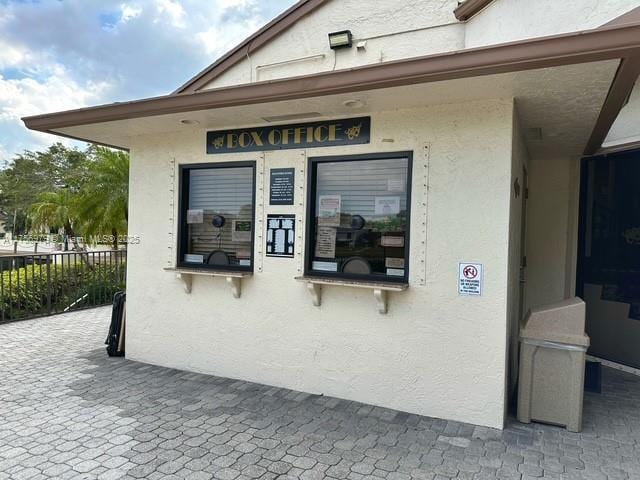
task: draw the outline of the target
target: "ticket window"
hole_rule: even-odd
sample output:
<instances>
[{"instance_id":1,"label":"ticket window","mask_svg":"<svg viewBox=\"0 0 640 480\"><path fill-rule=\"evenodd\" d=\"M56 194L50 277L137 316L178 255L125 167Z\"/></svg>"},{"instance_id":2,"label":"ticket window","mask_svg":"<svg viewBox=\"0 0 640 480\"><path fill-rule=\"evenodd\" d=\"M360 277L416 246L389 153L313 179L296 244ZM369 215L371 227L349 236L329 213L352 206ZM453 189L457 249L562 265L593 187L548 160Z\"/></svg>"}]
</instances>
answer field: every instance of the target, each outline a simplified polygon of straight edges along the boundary
<instances>
[{"instance_id":1,"label":"ticket window","mask_svg":"<svg viewBox=\"0 0 640 480\"><path fill-rule=\"evenodd\" d=\"M329 157L310 159L309 192L309 219L307 240L306 275L389 282L408 282L411 166L411 154L407 152L393 154L353 156L339 158Z\"/></svg>"},{"instance_id":2,"label":"ticket window","mask_svg":"<svg viewBox=\"0 0 640 480\"><path fill-rule=\"evenodd\" d=\"M253 271L254 214L255 206L255 162L232 162L181 167L180 239L178 265L182 267L212 269L247 271Z\"/></svg>"}]
</instances>

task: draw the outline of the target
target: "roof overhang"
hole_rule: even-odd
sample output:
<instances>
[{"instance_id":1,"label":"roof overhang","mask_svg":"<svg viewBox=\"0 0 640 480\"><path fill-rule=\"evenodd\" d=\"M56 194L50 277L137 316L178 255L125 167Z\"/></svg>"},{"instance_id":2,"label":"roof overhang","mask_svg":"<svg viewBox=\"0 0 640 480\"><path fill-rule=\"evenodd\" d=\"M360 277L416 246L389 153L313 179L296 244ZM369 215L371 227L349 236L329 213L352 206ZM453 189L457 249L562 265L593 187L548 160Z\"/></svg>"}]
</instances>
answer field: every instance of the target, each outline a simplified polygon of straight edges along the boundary
<instances>
[{"instance_id":1,"label":"roof overhang","mask_svg":"<svg viewBox=\"0 0 640 480\"><path fill-rule=\"evenodd\" d=\"M620 60L620 65L585 150L585 154L592 154L600 147L608 131L627 98L640 71L640 24L624 24L600 29L414 58L325 73L195 92L175 94L141 100L28 117L23 119L29 129L74 137L71 127L172 114L302 99L453 80L610 60ZM100 139L79 135L79 139L94 142Z\"/></svg>"}]
</instances>

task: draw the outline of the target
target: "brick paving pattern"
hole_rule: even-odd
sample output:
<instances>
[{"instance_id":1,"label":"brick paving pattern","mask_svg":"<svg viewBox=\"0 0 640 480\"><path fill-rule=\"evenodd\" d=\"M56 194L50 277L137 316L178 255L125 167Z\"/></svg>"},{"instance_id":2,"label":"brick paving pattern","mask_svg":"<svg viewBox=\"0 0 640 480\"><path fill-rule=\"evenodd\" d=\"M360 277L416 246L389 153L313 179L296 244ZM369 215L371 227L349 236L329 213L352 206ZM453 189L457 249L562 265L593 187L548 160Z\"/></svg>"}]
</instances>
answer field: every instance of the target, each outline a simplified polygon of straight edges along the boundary
<instances>
[{"instance_id":1,"label":"brick paving pattern","mask_svg":"<svg viewBox=\"0 0 640 480\"><path fill-rule=\"evenodd\" d=\"M607 480L640 479L640 377L605 368L602 394L585 394L584 432L575 435L557 427L511 422L503 432L451 421L423 417L338 399L141 364L120 358L107 358L103 345L110 310L102 308L70 314L0 325L0 479L203 479L300 478L306 480L326 478L409 480L414 479L529 479L533 478Z\"/></svg>"}]
</instances>

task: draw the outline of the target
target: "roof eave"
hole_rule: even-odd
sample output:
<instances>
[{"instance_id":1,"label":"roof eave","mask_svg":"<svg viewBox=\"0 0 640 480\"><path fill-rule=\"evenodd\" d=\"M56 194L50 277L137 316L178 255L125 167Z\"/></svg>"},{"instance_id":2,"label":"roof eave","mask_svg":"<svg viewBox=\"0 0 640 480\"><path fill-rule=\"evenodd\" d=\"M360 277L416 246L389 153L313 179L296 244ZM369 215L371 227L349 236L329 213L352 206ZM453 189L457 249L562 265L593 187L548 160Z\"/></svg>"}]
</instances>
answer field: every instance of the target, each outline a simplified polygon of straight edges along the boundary
<instances>
[{"instance_id":1,"label":"roof eave","mask_svg":"<svg viewBox=\"0 0 640 480\"><path fill-rule=\"evenodd\" d=\"M148 99L23 118L25 125L30 129L49 132L68 127L167 114L297 99L439 81L614 59L623 59L627 66L619 71L625 74L624 81L617 81L618 86L626 88L640 61L640 24L618 26L460 51L421 57L299 77L236 86L197 92L163 96ZM625 92L616 90L608 94L615 101L602 120L607 122L620 111L619 99ZM591 140L590 148L600 148Z\"/></svg>"}]
</instances>

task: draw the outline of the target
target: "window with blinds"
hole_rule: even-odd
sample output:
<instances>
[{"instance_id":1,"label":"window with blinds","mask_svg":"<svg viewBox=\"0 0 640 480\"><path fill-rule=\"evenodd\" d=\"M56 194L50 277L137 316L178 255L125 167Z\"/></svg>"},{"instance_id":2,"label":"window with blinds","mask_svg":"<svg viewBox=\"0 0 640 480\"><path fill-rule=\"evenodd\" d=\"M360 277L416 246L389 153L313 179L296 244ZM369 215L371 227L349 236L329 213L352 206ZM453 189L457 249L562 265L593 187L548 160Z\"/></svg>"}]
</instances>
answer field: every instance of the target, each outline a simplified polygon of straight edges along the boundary
<instances>
[{"instance_id":1,"label":"window with blinds","mask_svg":"<svg viewBox=\"0 0 640 480\"><path fill-rule=\"evenodd\" d=\"M344 159L326 158L311 159L309 182L310 193L307 256L306 266L307 274L359 278L374 280L406 282L408 278L409 225L411 170L411 153L392 154L344 157Z\"/></svg>"},{"instance_id":2,"label":"window with blinds","mask_svg":"<svg viewBox=\"0 0 640 480\"><path fill-rule=\"evenodd\" d=\"M255 167L254 162L236 162L230 163L184 166L181 171L182 182L181 228L179 256L179 264L191 267L205 267L219 269L252 270L253 262Z\"/></svg>"}]
</instances>

